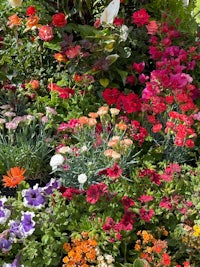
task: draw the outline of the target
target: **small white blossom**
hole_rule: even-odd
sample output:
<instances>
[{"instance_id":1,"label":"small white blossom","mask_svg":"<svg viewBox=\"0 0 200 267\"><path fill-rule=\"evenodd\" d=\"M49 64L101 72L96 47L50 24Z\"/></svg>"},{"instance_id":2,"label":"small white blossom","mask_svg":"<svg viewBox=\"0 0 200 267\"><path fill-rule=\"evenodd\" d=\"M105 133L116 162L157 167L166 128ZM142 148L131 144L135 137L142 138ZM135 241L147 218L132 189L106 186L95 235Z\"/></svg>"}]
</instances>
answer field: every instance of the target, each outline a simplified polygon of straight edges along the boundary
<instances>
[{"instance_id":1,"label":"small white blossom","mask_svg":"<svg viewBox=\"0 0 200 267\"><path fill-rule=\"evenodd\" d=\"M64 157L60 154L56 154L52 156L50 161L50 165L52 168L52 170L55 170L58 166L62 165L64 161Z\"/></svg>"},{"instance_id":2,"label":"small white blossom","mask_svg":"<svg viewBox=\"0 0 200 267\"><path fill-rule=\"evenodd\" d=\"M80 184L84 184L87 180L87 178L86 174L80 174L78 177L78 181Z\"/></svg>"}]
</instances>

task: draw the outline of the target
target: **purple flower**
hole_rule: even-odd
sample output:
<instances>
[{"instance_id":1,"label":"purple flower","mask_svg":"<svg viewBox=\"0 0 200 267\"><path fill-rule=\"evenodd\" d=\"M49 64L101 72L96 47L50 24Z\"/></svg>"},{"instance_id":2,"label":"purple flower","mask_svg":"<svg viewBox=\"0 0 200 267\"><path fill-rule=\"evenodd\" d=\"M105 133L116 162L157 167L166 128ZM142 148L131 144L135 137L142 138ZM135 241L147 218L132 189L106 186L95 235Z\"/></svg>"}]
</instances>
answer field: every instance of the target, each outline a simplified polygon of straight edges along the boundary
<instances>
[{"instance_id":1,"label":"purple flower","mask_svg":"<svg viewBox=\"0 0 200 267\"><path fill-rule=\"evenodd\" d=\"M28 212L22 212L22 216L21 221L22 227L24 231L25 237L32 235L32 234L35 230L35 220L34 222L33 218L35 215L35 213L33 212L26 211Z\"/></svg>"},{"instance_id":2,"label":"purple flower","mask_svg":"<svg viewBox=\"0 0 200 267\"><path fill-rule=\"evenodd\" d=\"M29 188L31 189L23 190L22 193L23 198L24 196L24 200L23 202L25 207L31 207L39 209L45 205L45 199L41 192L41 189L36 186L33 189Z\"/></svg>"},{"instance_id":3,"label":"purple flower","mask_svg":"<svg viewBox=\"0 0 200 267\"><path fill-rule=\"evenodd\" d=\"M20 253L14 260L13 263L9 264L5 263L4 262L3 267L24 267L24 265L20 265L20 261L21 255Z\"/></svg>"},{"instance_id":4,"label":"purple flower","mask_svg":"<svg viewBox=\"0 0 200 267\"><path fill-rule=\"evenodd\" d=\"M11 241L4 238L0 238L0 250L4 253L9 251L12 247L12 242Z\"/></svg>"},{"instance_id":5,"label":"purple flower","mask_svg":"<svg viewBox=\"0 0 200 267\"><path fill-rule=\"evenodd\" d=\"M59 180L52 178L46 185L43 189L46 194L48 195L52 194L54 190L59 188L61 186L61 182Z\"/></svg>"},{"instance_id":6,"label":"purple flower","mask_svg":"<svg viewBox=\"0 0 200 267\"><path fill-rule=\"evenodd\" d=\"M10 235L12 239L17 238L21 239L24 238L24 232L21 224L20 221L16 220L16 221L11 220L9 221L10 231Z\"/></svg>"},{"instance_id":7,"label":"purple flower","mask_svg":"<svg viewBox=\"0 0 200 267\"><path fill-rule=\"evenodd\" d=\"M4 224L10 216L11 215L11 211L9 209L3 208L0 207L0 224Z\"/></svg>"}]
</instances>

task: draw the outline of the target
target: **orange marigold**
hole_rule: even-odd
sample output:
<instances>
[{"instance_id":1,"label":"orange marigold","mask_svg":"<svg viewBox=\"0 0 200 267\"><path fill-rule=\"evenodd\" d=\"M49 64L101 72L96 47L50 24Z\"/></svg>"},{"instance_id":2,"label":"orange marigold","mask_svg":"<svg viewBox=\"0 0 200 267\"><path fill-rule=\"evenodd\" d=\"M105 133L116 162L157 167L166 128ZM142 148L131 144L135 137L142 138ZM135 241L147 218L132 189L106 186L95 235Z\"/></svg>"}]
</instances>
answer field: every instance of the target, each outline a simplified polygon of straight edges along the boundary
<instances>
[{"instance_id":1,"label":"orange marigold","mask_svg":"<svg viewBox=\"0 0 200 267\"><path fill-rule=\"evenodd\" d=\"M7 175L4 175L2 180L4 187L15 187L21 183L25 178L24 174L26 170L24 168L16 167L18 166L11 168L8 172L7 170Z\"/></svg>"}]
</instances>

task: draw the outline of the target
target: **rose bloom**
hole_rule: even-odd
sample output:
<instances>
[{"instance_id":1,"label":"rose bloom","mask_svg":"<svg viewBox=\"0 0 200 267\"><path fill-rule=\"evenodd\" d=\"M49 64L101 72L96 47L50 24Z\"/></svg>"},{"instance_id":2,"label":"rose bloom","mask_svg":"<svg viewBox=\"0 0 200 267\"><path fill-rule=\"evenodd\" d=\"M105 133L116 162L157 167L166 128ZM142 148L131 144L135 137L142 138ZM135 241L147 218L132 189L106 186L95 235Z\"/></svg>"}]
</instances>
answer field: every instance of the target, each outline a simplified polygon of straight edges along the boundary
<instances>
[{"instance_id":1,"label":"rose bloom","mask_svg":"<svg viewBox=\"0 0 200 267\"><path fill-rule=\"evenodd\" d=\"M132 18L132 23L135 23L137 26L138 27L149 23L149 19L150 17L146 10L147 9L142 8L142 9L133 13Z\"/></svg>"},{"instance_id":2,"label":"rose bloom","mask_svg":"<svg viewBox=\"0 0 200 267\"><path fill-rule=\"evenodd\" d=\"M26 11L26 16L30 16L35 15L36 11L36 8L33 6L29 6Z\"/></svg>"},{"instance_id":3,"label":"rose bloom","mask_svg":"<svg viewBox=\"0 0 200 267\"><path fill-rule=\"evenodd\" d=\"M9 4L10 4L12 8L13 6L13 8L21 6L22 2L22 0L9 0Z\"/></svg>"},{"instance_id":4,"label":"rose bloom","mask_svg":"<svg viewBox=\"0 0 200 267\"><path fill-rule=\"evenodd\" d=\"M66 21L65 14L63 13L58 13L52 16L52 22L53 26L60 27L64 27L67 23L67 19Z\"/></svg>"},{"instance_id":5,"label":"rose bloom","mask_svg":"<svg viewBox=\"0 0 200 267\"><path fill-rule=\"evenodd\" d=\"M116 17L114 20L113 24L115 25L113 26L117 26L115 27L120 26L124 24L124 19L122 18Z\"/></svg>"},{"instance_id":6,"label":"rose bloom","mask_svg":"<svg viewBox=\"0 0 200 267\"><path fill-rule=\"evenodd\" d=\"M51 26L45 25L43 27L42 25L39 29L39 35L40 39L47 42L52 40L54 36L53 34L53 30Z\"/></svg>"},{"instance_id":7,"label":"rose bloom","mask_svg":"<svg viewBox=\"0 0 200 267\"><path fill-rule=\"evenodd\" d=\"M21 26L22 21L23 20L16 15L18 14L15 14L11 16L7 19L9 19L8 24L9 28L11 28L11 29L15 26Z\"/></svg>"},{"instance_id":8,"label":"rose bloom","mask_svg":"<svg viewBox=\"0 0 200 267\"><path fill-rule=\"evenodd\" d=\"M147 31L148 29L148 34L152 35L156 34L158 29L158 25L156 21L154 20L153 20L149 22L147 26L146 24Z\"/></svg>"},{"instance_id":9,"label":"rose bloom","mask_svg":"<svg viewBox=\"0 0 200 267\"><path fill-rule=\"evenodd\" d=\"M40 19L37 15L32 15L34 16L29 16L31 17L27 18L26 27L31 28L32 28L38 25L38 23Z\"/></svg>"}]
</instances>

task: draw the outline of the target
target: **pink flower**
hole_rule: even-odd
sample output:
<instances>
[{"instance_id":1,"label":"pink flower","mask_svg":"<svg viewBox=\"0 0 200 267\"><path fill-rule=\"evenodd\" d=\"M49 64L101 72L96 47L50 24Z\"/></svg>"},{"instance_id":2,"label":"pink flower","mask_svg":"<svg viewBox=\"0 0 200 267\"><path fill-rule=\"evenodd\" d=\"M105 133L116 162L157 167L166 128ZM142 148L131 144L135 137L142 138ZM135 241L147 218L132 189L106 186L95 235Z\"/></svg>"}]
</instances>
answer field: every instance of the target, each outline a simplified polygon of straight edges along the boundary
<instances>
[{"instance_id":1,"label":"pink flower","mask_svg":"<svg viewBox=\"0 0 200 267\"><path fill-rule=\"evenodd\" d=\"M132 18L132 23L135 23L137 26L138 27L149 23L149 19L150 17L145 8L142 9L133 13Z\"/></svg>"},{"instance_id":2,"label":"pink flower","mask_svg":"<svg viewBox=\"0 0 200 267\"><path fill-rule=\"evenodd\" d=\"M148 34L152 35L156 34L158 29L158 25L156 21L154 20L153 20L149 22L147 26L146 24L147 31L148 29Z\"/></svg>"},{"instance_id":3,"label":"pink flower","mask_svg":"<svg viewBox=\"0 0 200 267\"><path fill-rule=\"evenodd\" d=\"M143 195L142 195L137 199L140 201L144 203L146 203L153 200L155 198L153 196Z\"/></svg>"},{"instance_id":4,"label":"pink flower","mask_svg":"<svg viewBox=\"0 0 200 267\"><path fill-rule=\"evenodd\" d=\"M45 25L43 27L42 25L39 29L39 35L40 39L47 42L52 40L54 36L53 34L53 30L51 26Z\"/></svg>"},{"instance_id":5,"label":"pink flower","mask_svg":"<svg viewBox=\"0 0 200 267\"><path fill-rule=\"evenodd\" d=\"M121 200L121 201L124 206L125 211L127 211L130 207L135 205L135 203L132 198L127 197L129 196L124 196Z\"/></svg>"},{"instance_id":6,"label":"pink flower","mask_svg":"<svg viewBox=\"0 0 200 267\"><path fill-rule=\"evenodd\" d=\"M151 219L155 213L153 209L146 210L144 207L140 209L140 218L146 222L150 222Z\"/></svg>"},{"instance_id":7,"label":"pink flower","mask_svg":"<svg viewBox=\"0 0 200 267\"><path fill-rule=\"evenodd\" d=\"M115 222L113 219L114 218L108 217L107 217L105 222L102 228L103 228L104 231L108 232L112 229L113 229L116 223Z\"/></svg>"},{"instance_id":8,"label":"pink flower","mask_svg":"<svg viewBox=\"0 0 200 267\"><path fill-rule=\"evenodd\" d=\"M172 210L172 206L171 201L168 197L164 196L161 200L159 204L160 207L170 210Z\"/></svg>"},{"instance_id":9,"label":"pink flower","mask_svg":"<svg viewBox=\"0 0 200 267\"><path fill-rule=\"evenodd\" d=\"M72 47L65 52L66 56L70 59L72 59L80 55L81 47L82 46L77 45L73 47Z\"/></svg>"},{"instance_id":10,"label":"pink flower","mask_svg":"<svg viewBox=\"0 0 200 267\"><path fill-rule=\"evenodd\" d=\"M136 72L140 73L144 70L145 66L145 62L138 63L134 62L133 64L133 68Z\"/></svg>"}]
</instances>

